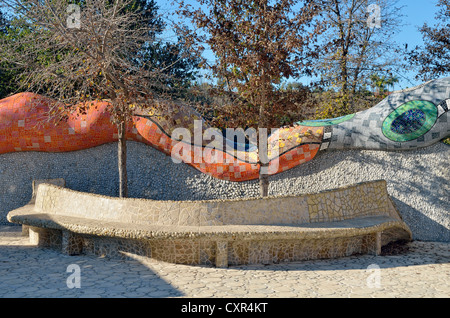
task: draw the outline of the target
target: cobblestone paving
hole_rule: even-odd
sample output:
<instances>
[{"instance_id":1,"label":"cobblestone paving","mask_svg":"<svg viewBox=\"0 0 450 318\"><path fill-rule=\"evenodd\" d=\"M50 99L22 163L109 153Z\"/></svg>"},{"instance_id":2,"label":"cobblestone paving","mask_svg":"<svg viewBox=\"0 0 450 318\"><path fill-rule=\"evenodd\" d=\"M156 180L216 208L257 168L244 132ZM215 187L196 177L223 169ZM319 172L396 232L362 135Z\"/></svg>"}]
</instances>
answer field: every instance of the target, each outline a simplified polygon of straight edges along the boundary
<instances>
[{"instance_id":1,"label":"cobblestone paving","mask_svg":"<svg viewBox=\"0 0 450 318\"><path fill-rule=\"evenodd\" d=\"M326 297L336 298L359 297L391 298L395 297L410 298L414 297L439 298L450 296L450 243L418 242L409 243L407 251L396 255L372 256L354 256L336 260L309 261L285 264L232 267L225 269L170 264L146 260L130 254L127 260L108 259L85 255L77 256L66 256L54 250L36 248L30 244L27 237L21 236L20 226L0 226L0 298L94 298L139 297L162 298L172 297L207 298L319 298ZM80 281L74 278L79 273Z\"/></svg>"}]
</instances>

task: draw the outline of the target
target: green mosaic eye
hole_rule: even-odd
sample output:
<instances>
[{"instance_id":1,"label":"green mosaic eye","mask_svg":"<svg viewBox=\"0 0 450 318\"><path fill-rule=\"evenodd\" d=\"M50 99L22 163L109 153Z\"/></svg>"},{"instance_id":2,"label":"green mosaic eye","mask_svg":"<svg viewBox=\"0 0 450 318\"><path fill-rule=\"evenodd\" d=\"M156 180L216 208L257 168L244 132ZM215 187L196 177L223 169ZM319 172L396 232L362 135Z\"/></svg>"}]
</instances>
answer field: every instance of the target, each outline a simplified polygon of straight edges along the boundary
<instances>
[{"instance_id":1,"label":"green mosaic eye","mask_svg":"<svg viewBox=\"0 0 450 318\"><path fill-rule=\"evenodd\" d=\"M430 130L434 125L438 116L437 108L433 103L426 101L412 101L402 105L390 114L383 123L382 128L383 134L389 139L393 141L402 142L410 141L419 138Z\"/></svg>"}]
</instances>

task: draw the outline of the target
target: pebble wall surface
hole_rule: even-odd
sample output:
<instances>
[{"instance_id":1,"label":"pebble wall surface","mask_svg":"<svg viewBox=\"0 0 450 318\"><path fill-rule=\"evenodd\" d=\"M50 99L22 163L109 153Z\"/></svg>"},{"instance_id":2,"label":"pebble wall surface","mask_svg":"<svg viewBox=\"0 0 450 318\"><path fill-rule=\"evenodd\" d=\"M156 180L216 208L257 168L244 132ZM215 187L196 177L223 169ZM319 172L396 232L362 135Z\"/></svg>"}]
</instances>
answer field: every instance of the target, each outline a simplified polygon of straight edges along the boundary
<instances>
[{"instance_id":1,"label":"pebble wall surface","mask_svg":"<svg viewBox=\"0 0 450 318\"><path fill-rule=\"evenodd\" d=\"M360 150L342 150L320 153L314 160L282 173L270 177L269 195L293 195L327 190L362 182L383 179L387 181L388 191L407 225L411 228L414 240L450 242L450 170L448 166L450 155L450 146L441 142L427 148L395 152ZM116 143L112 143L85 150L63 153L21 152L0 155L0 224L9 224L6 218L8 212L28 203L32 195L32 180L64 178L69 189L111 196L118 196L117 147ZM128 145L128 172L130 197L160 200L199 200L256 197L259 193L259 181L231 182L217 179L202 173L185 164L175 164L170 157L144 144L130 141Z\"/></svg>"}]
</instances>

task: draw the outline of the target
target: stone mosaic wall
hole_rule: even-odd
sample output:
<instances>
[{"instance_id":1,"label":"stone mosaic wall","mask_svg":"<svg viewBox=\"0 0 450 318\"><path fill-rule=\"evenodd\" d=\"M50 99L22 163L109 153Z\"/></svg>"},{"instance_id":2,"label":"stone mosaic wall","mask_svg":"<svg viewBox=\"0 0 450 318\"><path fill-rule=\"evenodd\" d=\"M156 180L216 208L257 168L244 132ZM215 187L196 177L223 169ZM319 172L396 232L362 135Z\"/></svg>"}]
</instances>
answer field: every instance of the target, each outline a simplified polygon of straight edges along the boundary
<instances>
[{"instance_id":1,"label":"stone mosaic wall","mask_svg":"<svg viewBox=\"0 0 450 318\"><path fill-rule=\"evenodd\" d=\"M331 120L298 123L293 127L279 130L280 139L272 140L271 147L278 152L280 165L276 175L271 177L270 193L283 195L308 193L369 180L385 179L395 202L417 239L450 241L449 198L448 146L437 142L450 134L448 99L450 95L449 78L433 81L412 89L393 94L373 108L363 112ZM26 93L0 100L0 173L0 223L6 223L7 212L28 202L31 196L31 181L37 179L64 178L71 189L116 196L117 172L116 145L108 143L117 139L117 134L107 120L106 104L98 104L99 108L84 117L71 117L65 126L54 126L42 120L48 102L45 98ZM190 110L181 107L178 112L174 110L174 121L168 122L151 120L145 115L133 118L135 124L128 133L130 141L129 166L130 196L163 200L178 200L253 197L258 195L258 184L252 181L258 177L259 169L255 163L253 147L241 154L237 149L225 155L239 159L233 163L224 165L192 164L190 168L183 164L174 164L169 155L172 145L169 135L178 127L192 127L190 123L199 117ZM371 152L366 149L387 150L394 152ZM399 150L410 150L404 154Z\"/></svg>"},{"instance_id":2,"label":"stone mosaic wall","mask_svg":"<svg viewBox=\"0 0 450 318\"><path fill-rule=\"evenodd\" d=\"M311 162L270 178L270 195L297 195L322 191L369 180L386 179L388 190L405 221L412 230L415 239L450 242L450 205L449 198L450 188L448 162L450 155L450 147L442 142L427 148L405 152L386 152L351 150L324 153ZM43 179L64 178L69 189L111 196L117 195L116 144L110 144L72 153L14 153L1 155L0 166L0 223L9 224L6 218L8 212L28 203L32 195L32 180ZM259 193L259 182L253 181L239 183L220 180L211 177L183 164L173 164L170 158L159 152L140 143L129 142L129 169L130 195L137 198L146 198L160 200L191 200L234 199L242 197L257 197Z\"/></svg>"}]
</instances>

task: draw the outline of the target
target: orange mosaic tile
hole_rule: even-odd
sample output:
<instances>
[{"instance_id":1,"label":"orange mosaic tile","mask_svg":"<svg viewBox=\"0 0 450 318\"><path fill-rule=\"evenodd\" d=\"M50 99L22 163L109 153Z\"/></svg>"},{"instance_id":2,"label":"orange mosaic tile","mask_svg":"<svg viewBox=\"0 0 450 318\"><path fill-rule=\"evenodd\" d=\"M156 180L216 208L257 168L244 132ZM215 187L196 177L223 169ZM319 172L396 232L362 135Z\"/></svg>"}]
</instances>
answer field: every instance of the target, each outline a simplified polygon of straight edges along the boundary
<instances>
[{"instance_id":1,"label":"orange mosaic tile","mask_svg":"<svg viewBox=\"0 0 450 318\"><path fill-rule=\"evenodd\" d=\"M49 117L48 112L50 99L31 93L20 93L0 100L0 153L28 151L55 152L65 152L85 149L116 141L118 137L115 125L111 123L107 102L95 102L85 115L71 114L67 120L56 122ZM258 178L260 168L258 150L241 151L226 145L225 139L215 148L211 149L210 140L201 139L201 144L196 143L195 128L201 128L201 133L209 128L197 113L191 108L178 105L171 113L174 117L169 119L157 116L151 117L139 115L133 117L127 131L127 139L147 144L190 165L204 173L220 179L232 181L246 181ZM268 138L269 171L273 174L282 172L313 159L319 150L324 132L324 127L314 127L296 126L287 128L280 128ZM181 141L171 138L175 128L186 128L190 139Z\"/></svg>"}]
</instances>

